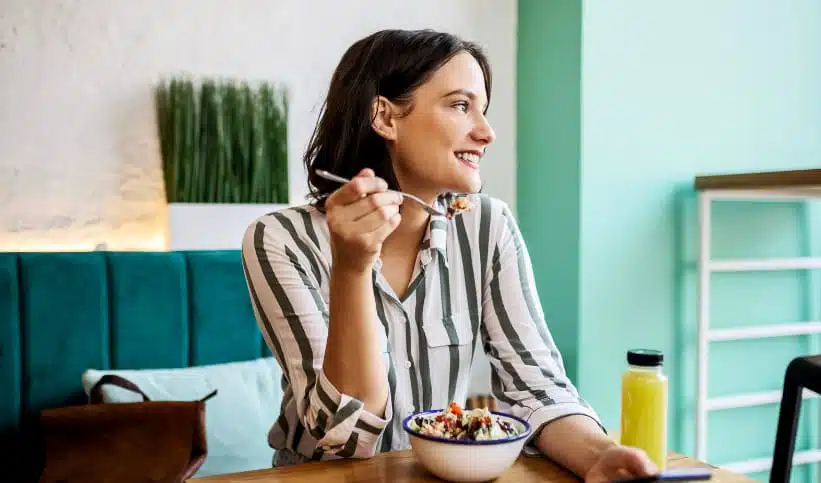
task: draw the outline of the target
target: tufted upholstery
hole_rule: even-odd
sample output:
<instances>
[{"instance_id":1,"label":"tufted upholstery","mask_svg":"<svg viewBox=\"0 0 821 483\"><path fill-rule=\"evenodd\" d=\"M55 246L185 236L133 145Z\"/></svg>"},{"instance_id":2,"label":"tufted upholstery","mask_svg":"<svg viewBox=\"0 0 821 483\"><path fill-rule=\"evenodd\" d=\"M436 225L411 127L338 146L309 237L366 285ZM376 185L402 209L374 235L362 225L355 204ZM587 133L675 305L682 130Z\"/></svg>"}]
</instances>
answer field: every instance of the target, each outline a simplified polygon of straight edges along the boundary
<instances>
[{"instance_id":1,"label":"tufted upholstery","mask_svg":"<svg viewBox=\"0 0 821 483\"><path fill-rule=\"evenodd\" d=\"M0 453L5 461L18 460L29 424L41 409L84 402L80 376L86 368L117 369L168 368L247 360L270 355L255 322L243 276L239 251L156 252L0 253Z\"/></svg>"}]
</instances>

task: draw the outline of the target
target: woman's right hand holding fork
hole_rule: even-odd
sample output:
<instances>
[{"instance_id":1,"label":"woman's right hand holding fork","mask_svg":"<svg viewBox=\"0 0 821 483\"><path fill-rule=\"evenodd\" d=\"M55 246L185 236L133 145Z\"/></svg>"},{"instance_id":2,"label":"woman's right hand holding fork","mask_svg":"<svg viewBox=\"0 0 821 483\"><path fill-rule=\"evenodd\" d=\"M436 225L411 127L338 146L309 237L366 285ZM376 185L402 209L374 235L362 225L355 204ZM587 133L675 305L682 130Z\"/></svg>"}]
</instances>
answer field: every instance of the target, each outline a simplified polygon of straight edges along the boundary
<instances>
[{"instance_id":1,"label":"woman's right hand holding fork","mask_svg":"<svg viewBox=\"0 0 821 483\"><path fill-rule=\"evenodd\" d=\"M330 235L333 261L335 267L360 273L369 272L379 256L383 242L394 231L402 220L398 209L404 199L400 194L388 191L388 185L383 179L376 177L372 170L366 168L330 195L325 204Z\"/></svg>"}]
</instances>

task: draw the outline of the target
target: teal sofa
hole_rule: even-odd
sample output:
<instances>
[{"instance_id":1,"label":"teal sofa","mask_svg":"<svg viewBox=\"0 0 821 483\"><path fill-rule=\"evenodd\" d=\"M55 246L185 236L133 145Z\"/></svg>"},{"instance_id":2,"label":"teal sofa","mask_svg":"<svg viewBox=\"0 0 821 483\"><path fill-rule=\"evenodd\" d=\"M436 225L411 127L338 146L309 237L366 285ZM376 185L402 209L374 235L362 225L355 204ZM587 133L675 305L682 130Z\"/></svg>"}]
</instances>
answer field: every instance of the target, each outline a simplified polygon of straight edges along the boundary
<instances>
[{"instance_id":1,"label":"teal sofa","mask_svg":"<svg viewBox=\"0 0 821 483\"><path fill-rule=\"evenodd\" d=\"M80 378L87 369L144 369L181 368L253 360L271 356L257 327L245 283L239 251L223 251L20 253L0 253L0 452L3 456L5 474L22 480L23 471L35 471L40 462L33 434L39 410L87 402ZM271 401L278 411L279 401Z\"/></svg>"}]
</instances>

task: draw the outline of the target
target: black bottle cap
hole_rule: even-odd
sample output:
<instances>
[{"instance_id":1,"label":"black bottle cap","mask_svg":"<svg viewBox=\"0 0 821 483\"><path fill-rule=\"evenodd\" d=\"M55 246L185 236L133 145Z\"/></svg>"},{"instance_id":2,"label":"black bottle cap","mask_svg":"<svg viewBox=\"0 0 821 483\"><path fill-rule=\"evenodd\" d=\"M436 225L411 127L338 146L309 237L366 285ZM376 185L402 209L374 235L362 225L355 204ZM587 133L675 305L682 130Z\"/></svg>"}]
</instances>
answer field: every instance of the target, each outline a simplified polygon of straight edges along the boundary
<instances>
[{"instance_id":1,"label":"black bottle cap","mask_svg":"<svg viewBox=\"0 0 821 483\"><path fill-rule=\"evenodd\" d=\"M659 366L663 364L663 355L660 351L647 349L635 349L627 351L627 362L631 365L652 367L653 366Z\"/></svg>"}]
</instances>

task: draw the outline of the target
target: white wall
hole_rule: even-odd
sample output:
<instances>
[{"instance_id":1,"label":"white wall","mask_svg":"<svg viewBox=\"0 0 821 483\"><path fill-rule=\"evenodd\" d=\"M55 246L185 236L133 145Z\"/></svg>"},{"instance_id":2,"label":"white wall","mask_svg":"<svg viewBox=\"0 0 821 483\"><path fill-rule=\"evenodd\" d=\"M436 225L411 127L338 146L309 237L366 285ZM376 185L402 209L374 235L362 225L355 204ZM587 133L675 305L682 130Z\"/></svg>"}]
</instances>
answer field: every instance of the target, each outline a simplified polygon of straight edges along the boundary
<instances>
[{"instance_id":1,"label":"white wall","mask_svg":"<svg viewBox=\"0 0 821 483\"><path fill-rule=\"evenodd\" d=\"M307 191L301 158L331 74L344 50L355 40L381 28L432 28L450 31L485 45L496 73L489 118L498 135L483 167L487 192L506 200L515 210L515 98L516 2L495 0L424 0L411 3L403 0L290 1L238 0L231 2L212 0L83 0L4 0L0 6L0 211L0 250L85 249L104 243L111 249L154 249L166 246L167 214L152 108L152 86L163 75L181 72L284 81L291 90L290 146L292 203L302 202ZM487 384L487 364L480 353L474 388L484 391Z\"/></svg>"},{"instance_id":2,"label":"white wall","mask_svg":"<svg viewBox=\"0 0 821 483\"><path fill-rule=\"evenodd\" d=\"M290 140L292 203L302 202L307 191L300 156L310 134L329 78L343 51L355 40L381 28L433 28L451 31L484 44L495 68L493 100L489 116L499 136L485 165L486 190L515 206L515 1L465 0L408 2L403 0L291 1L146 0L139 2L120 0L5 0L0 7L0 203L0 250L87 247L106 242L111 249L142 249L164 247L167 217L152 107L151 89L160 76L179 72L273 80L287 83L292 92Z\"/></svg>"}]
</instances>

